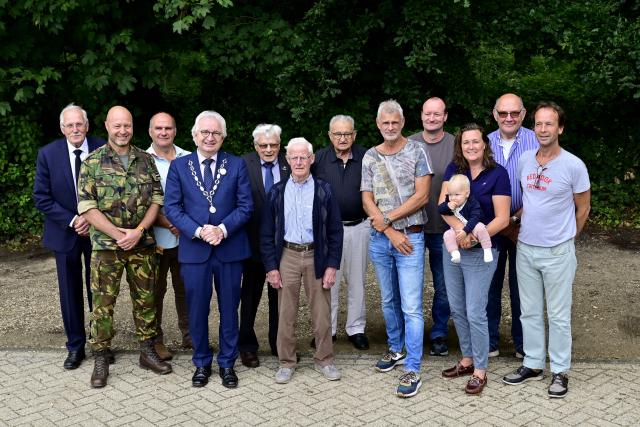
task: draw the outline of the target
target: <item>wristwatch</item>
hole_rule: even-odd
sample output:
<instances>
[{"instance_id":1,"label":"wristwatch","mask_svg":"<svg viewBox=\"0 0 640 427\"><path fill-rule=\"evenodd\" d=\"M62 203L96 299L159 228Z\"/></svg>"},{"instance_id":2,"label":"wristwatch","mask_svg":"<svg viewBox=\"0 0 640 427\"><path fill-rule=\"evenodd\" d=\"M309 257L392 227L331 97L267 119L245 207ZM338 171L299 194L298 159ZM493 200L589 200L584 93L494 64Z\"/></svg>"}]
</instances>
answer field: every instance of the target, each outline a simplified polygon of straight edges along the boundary
<instances>
[{"instance_id":1,"label":"wristwatch","mask_svg":"<svg viewBox=\"0 0 640 427\"><path fill-rule=\"evenodd\" d=\"M141 235L144 235L146 231L146 230L143 226L139 226L135 229L141 232Z\"/></svg>"},{"instance_id":2,"label":"wristwatch","mask_svg":"<svg viewBox=\"0 0 640 427\"><path fill-rule=\"evenodd\" d=\"M510 218L513 224L518 225L521 223L521 218L515 215Z\"/></svg>"},{"instance_id":3,"label":"wristwatch","mask_svg":"<svg viewBox=\"0 0 640 427\"><path fill-rule=\"evenodd\" d=\"M386 225L390 225L392 222L385 214L383 218L383 223Z\"/></svg>"}]
</instances>

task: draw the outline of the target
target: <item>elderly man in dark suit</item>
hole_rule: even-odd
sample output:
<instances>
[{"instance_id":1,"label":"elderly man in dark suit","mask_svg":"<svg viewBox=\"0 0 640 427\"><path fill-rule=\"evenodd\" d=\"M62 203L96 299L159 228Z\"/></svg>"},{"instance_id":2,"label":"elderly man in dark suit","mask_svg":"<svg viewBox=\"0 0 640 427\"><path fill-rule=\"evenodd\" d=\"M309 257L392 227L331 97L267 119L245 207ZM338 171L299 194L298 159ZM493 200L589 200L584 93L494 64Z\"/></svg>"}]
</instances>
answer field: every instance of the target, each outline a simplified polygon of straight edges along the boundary
<instances>
[{"instance_id":1,"label":"elderly man in dark suit","mask_svg":"<svg viewBox=\"0 0 640 427\"><path fill-rule=\"evenodd\" d=\"M87 114L82 108L70 103L60 114L60 128L65 137L54 141L40 149L38 154L33 198L36 208L44 214L44 246L54 252L56 261L62 318L67 340L66 344L68 355L63 365L65 369L77 369L85 357L85 346L86 340L83 301L83 261L88 307L92 311L90 284L90 268L91 245L88 235L89 223L77 212L77 182L81 162L95 149L105 144L104 140L87 136L89 125Z\"/></svg>"},{"instance_id":2,"label":"elderly man in dark suit","mask_svg":"<svg viewBox=\"0 0 640 427\"><path fill-rule=\"evenodd\" d=\"M215 287L220 315L218 365L223 387L236 388L239 381L233 367L238 355L238 310L241 289L242 261L251 255L245 225L254 210L246 164L242 159L220 150L226 135L226 120L216 111L205 111L199 114L192 129L192 135L197 147L196 152L174 160L171 164L167 178L165 208L167 218L180 232L178 256L184 281L189 315L189 328L194 350L192 360L196 368L192 381L193 387L202 387L208 383L213 355L208 338L208 319L213 280Z\"/></svg>"},{"instance_id":3,"label":"elderly man in dark suit","mask_svg":"<svg viewBox=\"0 0 640 427\"><path fill-rule=\"evenodd\" d=\"M257 311L261 298L265 281L265 272L259 248L259 235L262 213L267 194L272 186L282 180L286 181L290 175L284 155L280 154L281 130L280 126L273 124L259 124L252 133L255 151L243 156L249 174L254 210L247 227L251 246L252 256L244 262L241 296L239 348L242 364L250 368L258 367L260 363L257 354L259 346L254 327ZM277 355L278 306L276 290L268 285L269 323L269 342L272 354Z\"/></svg>"}]
</instances>

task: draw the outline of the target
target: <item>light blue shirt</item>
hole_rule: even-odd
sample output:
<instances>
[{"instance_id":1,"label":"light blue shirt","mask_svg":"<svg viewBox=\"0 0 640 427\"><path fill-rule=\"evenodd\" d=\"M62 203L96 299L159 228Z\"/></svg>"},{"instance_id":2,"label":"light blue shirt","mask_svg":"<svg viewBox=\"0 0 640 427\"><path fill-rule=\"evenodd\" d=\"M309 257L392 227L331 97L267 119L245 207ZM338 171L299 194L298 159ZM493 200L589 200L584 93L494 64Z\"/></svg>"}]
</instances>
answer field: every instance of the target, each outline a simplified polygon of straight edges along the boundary
<instances>
[{"instance_id":1,"label":"light blue shirt","mask_svg":"<svg viewBox=\"0 0 640 427\"><path fill-rule=\"evenodd\" d=\"M168 228L154 226L154 233L157 245L165 249L175 248L178 244L178 238L170 232ZM166 188L166 181L171 161L159 156L155 151L152 144L146 151L152 156L154 160L161 179L161 185L164 192ZM190 152L180 148L176 144L174 146L177 158L181 157L190 153ZM161 213L165 215L164 206L161 209Z\"/></svg>"},{"instance_id":2,"label":"light blue shirt","mask_svg":"<svg viewBox=\"0 0 640 427\"><path fill-rule=\"evenodd\" d=\"M514 142L510 149L508 159L505 160L499 130L494 131L488 135L493 153L495 161L506 169L508 173L511 186L511 207L510 211L511 215L518 211L522 206L522 191L520 183L520 178L518 174L518 163L521 156L524 152L531 150L537 150L539 147L539 143L533 131L524 127L520 127L518 131Z\"/></svg>"},{"instance_id":3,"label":"light blue shirt","mask_svg":"<svg viewBox=\"0 0 640 427\"><path fill-rule=\"evenodd\" d=\"M291 176L285 186L284 204L285 218L285 233L284 240L288 242L300 244L313 243L313 222L312 218L314 194L314 182L313 178L310 174L307 179L300 183L296 183Z\"/></svg>"}]
</instances>

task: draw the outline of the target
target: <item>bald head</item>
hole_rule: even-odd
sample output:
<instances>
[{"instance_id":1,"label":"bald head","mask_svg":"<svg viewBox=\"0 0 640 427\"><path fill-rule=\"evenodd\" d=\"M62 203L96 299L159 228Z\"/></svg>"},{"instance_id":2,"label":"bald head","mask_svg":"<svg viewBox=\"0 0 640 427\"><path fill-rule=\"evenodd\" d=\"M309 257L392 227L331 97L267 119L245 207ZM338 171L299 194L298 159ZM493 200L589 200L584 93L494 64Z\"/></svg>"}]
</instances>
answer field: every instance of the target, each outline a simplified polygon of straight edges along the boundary
<instances>
[{"instance_id":1,"label":"bald head","mask_svg":"<svg viewBox=\"0 0 640 427\"><path fill-rule=\"evenodd\" d=\"M119 106L113 106L108 112L105 123L105 127L108 133L108 141L111 147L120 154L126 153L133 134L132 114L125 107Z\"/></svg>"},{"instance_id":2,"label":"bald head","mask_svg":"<svg viewBox=\"0 0 640 427\"><path fill-rule=\"evenodd\" d=\"M498 125L501 138L506 139L514 139L516 136L521 126L526 113L522 100L520 97L512 93L507 93L497 99L493 112L494 118Z\"/></svg>"}]
</instances>

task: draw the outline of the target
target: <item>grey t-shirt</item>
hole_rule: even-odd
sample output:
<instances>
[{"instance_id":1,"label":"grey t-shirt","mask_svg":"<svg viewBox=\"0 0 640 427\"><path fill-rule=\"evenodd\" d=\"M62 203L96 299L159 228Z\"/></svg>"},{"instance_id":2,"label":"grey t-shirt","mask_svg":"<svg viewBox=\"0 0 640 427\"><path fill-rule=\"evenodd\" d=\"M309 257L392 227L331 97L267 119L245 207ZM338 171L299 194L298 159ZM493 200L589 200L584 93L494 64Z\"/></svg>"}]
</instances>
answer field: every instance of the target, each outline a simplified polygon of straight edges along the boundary
<instances>
[{"instance_id":1,"label":"grey t-shirt","mask_svg":"<svg viewBox=\"0 0 640 427\"><path fill-rule=\"evenodd\" d=\"M523 153L519 160L518 171L523 190L523 214L521 220L521 227L518 238L522 242L530 245L542 247L554 247L575 237L576 229L574 194L587 191L590 187L590 183L587 169L584 163L576 156L562 149L560 155L546 164L544 168L539 165L536 159L537 150L530 150Z\"/></svg>"},{"instance_id":2,"label":"grey t-shirt","mask_svg":"<svg viewBox=\"0 0 640 427\"><path fill-rule=\"evenodd\" d=\"M428 153L424 143L408 140L404 147L398 152L392 155L382 155L373 147L368 150L363 159L362 170L361 191L372 192L378 208L385 214L406 202L415 192L415 178L433 174ZM427 210L423 207L410 215L393 222L393 227L398 230L414 225L424 225L427 221Z\"/></svg>"},{"instance_id":3,"label":"grey t-shirt","mask_svg":"<svg viewBox=\"0 0 640 427\"><path fill-rule=\"evenodd\" d=\"M426 145L427 150L431 163L433 173L429 195L429 200L426 209L429 221L425 226L425 233L443 233L449 228L438 212L438 202L443 180L445 170L453 158L454 138L452 134L445 132L443 138L439 141L435 143L426 143L421 132L409 137L410 140L420 141Z\"/></svg>"}]
</instances>

